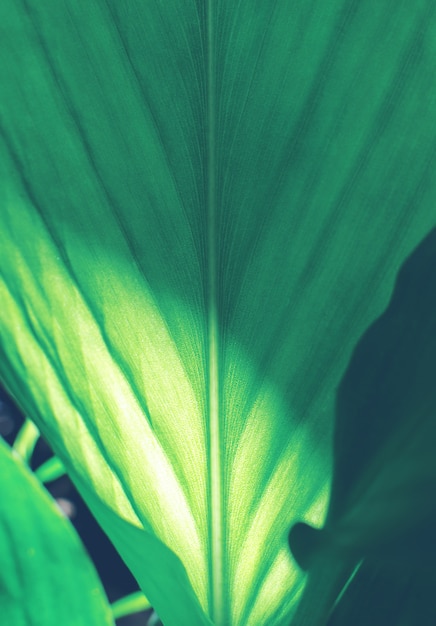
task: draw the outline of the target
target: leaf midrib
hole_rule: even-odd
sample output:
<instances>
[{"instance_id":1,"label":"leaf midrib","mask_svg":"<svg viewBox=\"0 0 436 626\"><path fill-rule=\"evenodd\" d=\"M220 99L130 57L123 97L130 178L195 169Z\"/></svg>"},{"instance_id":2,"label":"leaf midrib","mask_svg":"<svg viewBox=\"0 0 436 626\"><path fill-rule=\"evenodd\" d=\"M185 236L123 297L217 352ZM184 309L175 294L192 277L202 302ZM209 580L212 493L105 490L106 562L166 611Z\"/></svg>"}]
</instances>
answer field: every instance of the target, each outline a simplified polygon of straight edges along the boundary
<instances>
[{"instance_id":1,"label":"leaf midrib","mask_svg":"<svg viewBox=\"0 0 436 626\"><path fill-rule=\"evenodd\" d=\"M214 623L219 626L225 623L224 596L223 540L222 473L220 414L219 347L217 280L216 201L216 132L215 53L213 7L213 0L208 0L206 9L207 65L207 194L207 305L208 395L207 417L209 454L209 493L208 506L210 537L210 561L209 565L210 587L209 593L211 617Z\"/></svg>"}]
</instances>

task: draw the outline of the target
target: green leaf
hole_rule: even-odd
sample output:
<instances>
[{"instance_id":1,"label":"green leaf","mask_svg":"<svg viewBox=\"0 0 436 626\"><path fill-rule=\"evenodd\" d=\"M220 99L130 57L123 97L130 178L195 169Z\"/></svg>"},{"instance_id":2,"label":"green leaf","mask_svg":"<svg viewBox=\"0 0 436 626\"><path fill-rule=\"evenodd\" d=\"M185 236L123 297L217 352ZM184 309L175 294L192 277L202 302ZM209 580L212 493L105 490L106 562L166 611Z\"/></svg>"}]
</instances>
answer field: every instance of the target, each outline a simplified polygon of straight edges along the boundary
<instances>
[{"instance_id":1,"label":"green leaf","mask_svg":"<svg viewBox=\"0 0 436 626\"><path fill-rule=\"evenodd\" d=\"M395 626L414 626L418 624L425 626L431 626L435 623L436 615L436 601L434 592L435 580L434 569L411 567L406 556L402 561L398 559L395 568L388 569L378 560L366 560L348 588L328 622L328 626L347 626L351 624L358 626L366 626L370 624L376 626L384 626L388 624ZM434 555L432 555L432 566L434 562Z\"/></svg>"},{"instance_id":2,"label":"green leaf","mask_svg":"<svg viewBox=\"0 0 436 626\"><path fill-rule=\"evenodd\" d=\"M335 437L335 463L332 485L332 494L326 526L337 538L342 547L361 555L388 559L400 547L404 556L412 547L411 556L422 538L432 536L436 502L427 495L436 489L436 458L433 451L436 438L436 392L434 382L436 366L436 285L434 278L436 263L436 229L434 229L406 261L400 270L389 306L364 334L355 349L338 391ZM432 540L420 550L429 559L429 550L433 547L432 563L436 553Z\"/></svg>"},{"instance_id":3,"label":"green leaf","mask_svg":"<svg viewBox=\"0 0 436 626\"><path fill-rule=\"evenodd\" d=\"M26 418L14 441L13 447L15 451L25 462L29 463L31 459L34 449L39 438L39 431L33 422Z\"/></svg>"},{"instance_id":4,"label":"green leaf","mask_svg":"<svg viewBox=\"0 0 436 626\"><path fill-rule=\"evenodd\" d=\"M54 456L50 458L41 465L35 470L35 475L41 482L46 483L57 479L66 474L65 468L60 459Z\"/></svg>"},{"instance_id":5,"label":"green leaf","mask_svg":"<svg viewBox=\"0 0 436 626\"><path fill-rule=\"evenodd\" d=\"M304 524L297 524L290 533L290 543L296 560L311 573L300 608L319 601L320 572L330 570L330 582L323 581L322 586L329 591L329 602L344 581L342 573L348 571L350 563L364 562L332 616L333 624L432 624L436 615L434 595L436 546L434 540L434 523L436 503L432 495L436 489L436 458L433 450L436 437L436 393L434 382L436 359L436 288L434 277L436 262L436 230L434 228L406 261L399 272L392 297L386 310L369 328L358 342L338 390L334 444L334 466L330 504L324 529L316 530ZM315 621L312 613L310 624L325 623L325 614ZM337 581L332 574L332 561L340 573ZM332 606L326 603L324 610L327 615ZM384 589L387 593L383 601L380 596ZM391 601L395 593L398 601ZM377 596L372 602L367 598Z\"/></svg>"},{"instance_id":6,"label":"green leaf","mask_svg":"<svg viewBox=\"0 0 436 626\"><path fill-rule=\"evenodd\" d=\"M151 608L149 602L142 592L138 592L135 592L118 600L111 605L112 612L115 619Z\"/></svg>"},{"instance_id":7,"label":"green leaf","mask_svg":"<svg viewBox=\"0 0 436 626\"><path fill-rule=\"evenodd\" d=\"M348 2L277 2L256 6L249 0L114 2L6 0L0 8L1 160L4 196L0 213L0 296L1 378L42 431L132 569L166 626L213 623L217 626L281 626L289 623L306 580L288 553L287 530L299 519L319 526L324 520L329 492L335 388L361 331L385 307L398 265L435 223L435 86L436 11L432 0Z\"/></svg>"},{"instance_id":8,"label":"green leaf","mask_svg":"<svg viewBox=\"0 0 436 626\"><path fill-rule=\"evenodd\" d=\"M14 457L4 442L0 439L0 473L2 480L0 492L0 606L3 623L18 626L94 626L113 625L110 609L100 582L90 560L73 528L57 508L53 501L18 457Z\"/></svg>"}]
</instances>

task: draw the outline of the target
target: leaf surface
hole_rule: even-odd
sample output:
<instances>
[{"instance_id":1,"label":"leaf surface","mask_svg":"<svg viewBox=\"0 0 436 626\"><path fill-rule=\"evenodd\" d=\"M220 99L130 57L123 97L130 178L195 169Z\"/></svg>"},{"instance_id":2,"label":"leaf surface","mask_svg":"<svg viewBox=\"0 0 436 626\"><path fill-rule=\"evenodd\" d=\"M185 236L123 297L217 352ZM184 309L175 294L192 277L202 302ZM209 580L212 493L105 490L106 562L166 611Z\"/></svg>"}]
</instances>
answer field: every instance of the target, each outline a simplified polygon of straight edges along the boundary
<instances>
[{"instance_id":1,"label":"leaf surface","mask_svg":"<svg viewBox=\"0 0 436 626\"><path fill-rule=\"evenodd\" d=\"M54 502L20 460L12 455L7 445L0 440L0 473L2 481L0 492L0 549L1 561L0 584L0 606L3 623L18 626L57 626L61 624L68 626L113 626L112 614L99 579L90 560L73 528L56 507Z\"/></svg>"},{"instance_id":2,"label":"leaf surface","mask_svg":"<svg viewBox=\"0 0 436 626\"><path fill-rule=\"evenodd\" d=\"M436 291L434 277L436 262L436 229L433 229L406 260L398 275L388 307L365 332L355 348L337 393L334 445L334 465L330 503L324 528L318 531L304 524L297 524L290 532L290 545L299 563L310 572L297 623L324 624L337 599L331 624L431 624L436 614L434 595L434 560L436 556L434 537L436 466L434 447L436 439L436 394L434 384L436 353ZM336 597L357 563L358 567L344 591L344 598ZM316 600L318 608L317 619L311 608ZM327 594L325 606L319 601L321 593Z\"/></svg>"},{"instance_id":3,"label":"leaf surface","mask_svg":"<svg viewBox=\"0 0 436 626\"><path fill-rule=\"evenodd\" d=\"M431 1L403 2L276 2L254 7L251 1L47 2L7 0L2 7L1 81L7 89L0 105L4 196L2 203L0 265L2 378L44 433L130 565L166 626L213 623L217 626L287 625L305 581L286 547L289 527L298 519L321 524L329 494L334 391L353 346L363 329L385 306L398 265L435 222L435 87L436 9ZM178 589L168 605L167 589Z\"/></svg>"}]
</instances>

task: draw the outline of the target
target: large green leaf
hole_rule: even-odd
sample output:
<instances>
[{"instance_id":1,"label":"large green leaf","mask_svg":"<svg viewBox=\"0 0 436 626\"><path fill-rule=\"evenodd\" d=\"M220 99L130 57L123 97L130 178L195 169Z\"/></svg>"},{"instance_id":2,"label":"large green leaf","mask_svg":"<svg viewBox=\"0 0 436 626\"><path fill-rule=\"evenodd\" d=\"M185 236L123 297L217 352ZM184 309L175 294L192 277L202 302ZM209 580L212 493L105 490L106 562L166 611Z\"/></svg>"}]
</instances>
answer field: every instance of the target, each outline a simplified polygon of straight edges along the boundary
<instances>
[{"instance_id":1,"label":"large green leaf","mask_svg":"<svg viewBox=\"0 0 436 626\"><path fill-rule=\"evenodd\" d=\"M43 488L19 459L13 457L6 444L0 438L0 473L1 477L0 500L0 606L2 623L17 626L103 626L113 625L112 615L99 579L74 530L55 505Z\"/></svg>"},{"instance_id":2,"label":"large green leaf","mask_svg":"<svg viewBox=\"0 0 436 626\"><path fill-rule=\"evenodd\" d=\"M433 175L436 140L435 95L436 10L432 0L348 2L338 0L259 3L226 0L146 2L5 0L1 8L1 138L2 185L0 266L2 379L45 434L136 575L166 625L277 626L288 623L305 582L287 548L288 529L299 518L318 525L323 519L329 494L334 391L357 337L386 303L398 265L435 222L436 181Z\"/></svg>"}]
</instances>

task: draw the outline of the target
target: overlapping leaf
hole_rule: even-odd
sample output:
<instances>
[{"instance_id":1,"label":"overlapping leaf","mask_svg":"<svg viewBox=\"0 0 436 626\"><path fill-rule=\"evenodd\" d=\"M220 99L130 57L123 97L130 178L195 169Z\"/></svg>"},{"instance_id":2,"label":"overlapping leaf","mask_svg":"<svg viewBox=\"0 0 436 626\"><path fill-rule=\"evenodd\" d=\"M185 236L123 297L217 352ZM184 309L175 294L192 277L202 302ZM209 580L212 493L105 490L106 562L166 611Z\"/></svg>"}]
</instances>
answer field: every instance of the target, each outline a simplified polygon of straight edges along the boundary
<instances>
[{"instance_id":1,"label":"overlapping leaf","mask_svg":"<svg viewBox=\"0 0 436 626\"><path fill-rule=\"evenodd\" d=\"M417 623L433 624L436 614L434 595L434 561L436 554L433 538L436 507L436 459L434 453L436 434L436 394L434 384L436 353L436 291L434 278L436 266L436 228L419 245L400 270L389 306L362 336L353 353L337 394L334 446L334 467L331 498L325 527L317 530L298 523L290 532L291 549L301 565L311 573L296 619L299 624L324 624L347 578L352 574L349 588L333 614L331 625L358 623L412 625ZM312 610L316 599L317 611Z\"/></svg>"},{"instance_id":2,"label":"overlapping leaf","mask_svg":"<svg viewBox=\"0 0 436 626\"><path fill-rule=\"evenodd\" d=\"M113 626L112 615L100 582L89 558L73 529L38 482L18 458L14 459L4 442L0 440L0 473L1 477L0 502L0 606L3 623L18 626L56 626L61 623L67 626Z\"/></svg>"},{"instance_id":3,"label":"overlapping leaf","mask_svg":"<svg viewBox=\"0 0 436 626\"><path fill-rule=\"evenodd\" d=\"M436 11L431 1L405 2L276 2L254 7L252 1L164 2L37 2L22 0L2 5L1 134L4 195L0 211L2 242L0 251L2 378L41 428L134 571L166 625L205 624L251 626L288 624L303 582L286 546L288 529L297 518L320 522L328 495L334 390L356 339L385 304L399 263L435 222L436 183L433 176L436 130L432 106L436 95L430 81L435 69Z\"/></svg>"}]
</instances>

